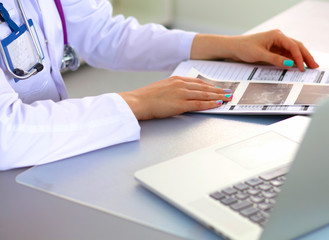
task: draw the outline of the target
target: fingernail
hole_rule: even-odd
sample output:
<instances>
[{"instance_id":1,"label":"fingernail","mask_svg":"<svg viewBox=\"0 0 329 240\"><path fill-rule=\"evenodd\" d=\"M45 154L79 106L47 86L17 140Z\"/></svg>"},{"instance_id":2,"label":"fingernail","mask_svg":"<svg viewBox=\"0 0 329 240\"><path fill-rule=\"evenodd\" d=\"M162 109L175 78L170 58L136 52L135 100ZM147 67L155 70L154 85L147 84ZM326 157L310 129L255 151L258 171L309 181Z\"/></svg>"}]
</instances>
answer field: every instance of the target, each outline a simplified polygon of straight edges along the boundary
<instances>
[{"instance_id":1,"label":"fingernail","mask_svg":"<svg viewBox=\"0 0 329 240\"><path fill-rule=\"evenodd\" d=\"M304 69L306 72L307 68L304 64Z\"/></svg>"},{"instance_id":2,"label":"fingernail","mask_svg":"<svg viewBox=\"0 0 329 240\"><path fill-rule=\"evenodd\" d=\"M228 98L232 98L233 96L233 94L226 94L225 97Z\"/></svg>"},{"instance_id":3,"label":"fingernail","mask_svg":"<svg viewBox=\"0 0 329 240\"><path fill-rule=\"evenodd\" d=\"M232 93L232 90L230 89L223 89L224 92L228 93Z\"/></svg>"},{"instance_id":4,"label":"fingernail","mask_svg":"<svg viewBox=\"0 0 329 240\"><path fill-rule=\"evenodd\" d=\"M290 60L284 60L284 63L283 64L288 67L292 67L294 65L294 61Z\"/></svg>"},{"instance_id":5,"label":"fingernail","mask_svg":"<svg viewBox=\"0 0 329 240\"><path fill-rule=\"evenodd\" d=\"M222 105L223 104L223 100L219 100L217 101L216 102L217 105Z\"/></svg>"}]
</instances>

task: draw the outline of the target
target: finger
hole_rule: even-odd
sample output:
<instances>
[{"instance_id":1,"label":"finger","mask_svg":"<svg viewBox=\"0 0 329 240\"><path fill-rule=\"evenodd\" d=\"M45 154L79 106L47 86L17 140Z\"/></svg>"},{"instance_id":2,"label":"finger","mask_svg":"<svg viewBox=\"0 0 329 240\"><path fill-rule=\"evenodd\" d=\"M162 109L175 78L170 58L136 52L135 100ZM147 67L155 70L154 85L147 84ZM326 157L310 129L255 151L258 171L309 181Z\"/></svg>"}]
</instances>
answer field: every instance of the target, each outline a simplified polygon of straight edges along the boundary
<instances>
[{"instance_id":1,"label":"finger","mask_svg":"<svg viewBox=\"0 0 329 240\"><path fill-rule=\"evenodd\" d=\"M263 50L263 61L282 68L289 68L293 66L294 65L294 61L284 56L274 53L270 52L266 50ZM304 68L303 69L304 71Z\"/></svg>"},{"instance_id":2,"label":"finger","mask_svg":"<svg viewBox=\"0 0 329 240\"><path fill-rule=\"evenodd\" d=\"M304 59L300 48L300 44L295 40L289 38L282 34L278 41L279 41L279 47L281 43L281 45L284 49L289 51L293 59L292 59L300 71L305 71L304 64ZM291 67L291 61L288 61L291 59L287 59L282 61L283 65L287 67Z\"/></svg>"},{"instance_id":3,"label":"finger","mask_svg":"<svg viewBox=\"0 0 329 240\"><path fill-rule=\"evenodd\" d=\"M197 90L201 91L210 92L221 94L227 94L232 93L232 90L230 89L226 89L220 88L216 86L211 84L207 85L198 83L190 83L186 85L186 89L193 90Z\"/></svg>"},{"instance_id":4,"label":"finger","mask_svg":"<svg viewBox=\"0 0 329 240\"><path fill-rule=\"evenodd\" d=\"M294 62L300 70L304 71L303 57L298 45L295 40L291 39L286 36L280 31L269 31L270 36L273 40L269 49L264 48L259 50L262 52L262 56L263 60L276 66L283 67L292 67ZM274 48L280 51L273 51ZM291 54L291 59L287 58ZM283 52L287 52L284 55Z\"/></svg>"},{"instance_id":5,"label":"finger","mask_svg":"<svg viewBox=\"0 0 329 240\"><path fill-rule=\"evenodd\" d=\"M302 71L305 71L304 62L311 68L316 68L320 66L315 62L313 57L312 56L302 44L299 48L302 55L302 60L298 63L291 59L297 59L289 52L291 54L284 54L285 56L274 53L269 52L265 53L264 51L264 57L266 53L266 61L276 66L284 68L289 68L293 66L296 62L297 67ZM291 56L288 59L287 56Z\"/></svg>"},{"instance_id":6,"label":"finger","mask_svg":"<svg viewBox=\"0 0 329 240\"><path fill-rule=\"evenodd\" d=\"M307 66L314 69L314 68L318 68L319 66L315 61L313 57L304 45L300 42L296 41L299 46L301 52L305 63L306 63Z\"/></svg>"},{"instance_id":7,"label":"finger","mask_svg":"<svg viewBox=\"0 0 329 240\"><path fill-rule=\"evenodd\" d=\"M192 100L190 101L185 102L184 109L185 107L184 112L197 111L201 111L210 109L222 106L223 102L221 100L213 101L204 101Z\"/></svg>"},{"instance_id":8,"label":"finger","mask_svg":"<svg viewBox=\"0 0 329 240\"><path fill-rule=\"evenodd\" d=\"M204 100L202 101L209 100L222 100L226 102L229 101L231 101L233 97L233 94L230 93L226 94L221 94L209 92L190 90L185 90L187 91L183 92L185 99L194 100Z\"/></svg>"},{"instance_id":9,"label":"finger","mask_svg":"<svg viewBox=\"0 0 329 240\"><path fill-rule=\"evenodd\" d=\"M175 83L177 88L184 88L192 90L197 90L213 92L223 94L232 93L232 90L230 89L226 89L220 88L212 84L206 82L201 79L197 78L186 77L180 76L172 76L172 78L171 76L172 82L174 85Z\"/></svg>"},{"instance_id":10,"label":"finger","mask_svg":"<svg viewBox=\"0 0 329 240\"><path fill-rule=\"evenodd\" d=\"M173 76L169 78L173 81L175 81L185 83L195 83L202 84L206 85L213 86L213 85L202 80L198 78L187 77L183 76Z\"/></svg>"}]
</instances>

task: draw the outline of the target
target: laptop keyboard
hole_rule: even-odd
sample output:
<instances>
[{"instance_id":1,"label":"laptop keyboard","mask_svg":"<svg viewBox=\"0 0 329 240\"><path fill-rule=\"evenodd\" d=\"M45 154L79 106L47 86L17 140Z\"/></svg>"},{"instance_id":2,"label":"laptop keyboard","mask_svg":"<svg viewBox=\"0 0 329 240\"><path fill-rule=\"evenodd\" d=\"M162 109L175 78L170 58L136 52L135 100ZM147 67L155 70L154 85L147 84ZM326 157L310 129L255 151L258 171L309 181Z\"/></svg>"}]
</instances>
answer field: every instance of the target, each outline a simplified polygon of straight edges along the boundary
<instances>
[{"instance_id":1,"label":"laptop keyboard","mask_svg":"<svg viewBox=\"0 0 329 240\"><path fill-rule=\"evenodd\" d=\"M267 220L269 216L271 210L275 203L276 203L275 198L280 191L280 186L282 185L286 178L285 176L289 169L287 166L266 173L254 178L252 178L221 190L210 194L210 197L214 199L220 203L225 205L235 211L239 213L253 222L263 227Z\"/></svg>"}]
</instances>

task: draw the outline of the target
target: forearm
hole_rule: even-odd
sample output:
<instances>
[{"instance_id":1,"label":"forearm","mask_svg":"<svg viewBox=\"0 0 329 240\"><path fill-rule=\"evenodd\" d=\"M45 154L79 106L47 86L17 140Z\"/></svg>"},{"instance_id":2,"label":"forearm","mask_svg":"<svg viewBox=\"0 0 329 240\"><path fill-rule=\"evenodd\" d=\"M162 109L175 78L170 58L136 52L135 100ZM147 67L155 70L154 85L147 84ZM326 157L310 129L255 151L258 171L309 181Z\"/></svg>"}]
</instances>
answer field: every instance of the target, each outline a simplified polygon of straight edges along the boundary
<instances>
[{"instance_id":1,"label":"forearm","mask_svg":"<svg viewBox=\"0 0 329 240\"><path fill-rule=\"evenodd\" d=\"M37 101L30 105L22 103L18 100L15 101L11 94L0 94L1 103L0 128L1 135L0 142L0 170L43 164L116 144L135 140L139 139L139 135L140 127L133 114L125 102L116 94L105 94L93 97L88 97L81 99L67 99L56 103L49 100Z\"/></svg>"},{"instance_id":2,"label":"forearm","mask_svg":"<svg viewBox=\"0 0 329 240\"><path fill-rule=\"evenodd\" d=\"M228 58L233 59L237 57L234 54L235 37L231 36L218 35L212 34L197 34L194 39L192 44L191 51L191 59L207 60L224 59Z\"/></svg>"}]
</instances>

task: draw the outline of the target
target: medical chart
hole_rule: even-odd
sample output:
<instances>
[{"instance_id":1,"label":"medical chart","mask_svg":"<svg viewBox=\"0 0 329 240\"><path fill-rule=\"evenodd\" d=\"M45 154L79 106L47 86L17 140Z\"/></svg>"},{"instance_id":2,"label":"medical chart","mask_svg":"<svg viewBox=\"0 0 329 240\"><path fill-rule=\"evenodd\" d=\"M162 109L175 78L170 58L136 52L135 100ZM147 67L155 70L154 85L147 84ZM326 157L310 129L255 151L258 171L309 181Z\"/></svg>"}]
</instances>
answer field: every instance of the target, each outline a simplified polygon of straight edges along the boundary
<instances>
[{"instance_id":1,"label":"medical chart","mask_svg":"<svg viewBox=\"0 0 329 240\"><path fill-rule=\"evenodd\" d=\"M188 76L199 78L218 87L231 89L234 96L231 102L228 102L217 108L204 111L199 111L204 113L223 114L308 114L313 112L318 104L326 97L329 96L329 69L308 69L304 72L300 72L297 68L284 69L273 66L231 62L199 61L191 60L182 63L176 68L172 75Z\"/></svg>"}]
</instances>

